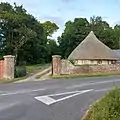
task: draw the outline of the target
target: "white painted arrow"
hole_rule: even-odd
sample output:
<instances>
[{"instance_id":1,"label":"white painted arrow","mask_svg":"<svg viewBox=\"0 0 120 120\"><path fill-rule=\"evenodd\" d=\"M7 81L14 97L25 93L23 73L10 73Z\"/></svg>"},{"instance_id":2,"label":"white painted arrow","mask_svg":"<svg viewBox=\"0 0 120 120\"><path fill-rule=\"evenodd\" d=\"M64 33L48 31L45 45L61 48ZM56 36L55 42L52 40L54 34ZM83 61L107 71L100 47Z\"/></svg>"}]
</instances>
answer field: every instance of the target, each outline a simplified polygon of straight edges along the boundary
<instances>
[{"instance_id":1,"label":"white painted arrow","mask_svg":"<svg viewBox=\"0 0 120 120\"><path fill-rule=\"evenodd\" d=\"M39 101L40 101L45 104L48 105L54 104L54 103L62 101L73 97L84 93L92 91L94 89L89 89L89 90L75 91L62 93L54 94L42 96L38 96L34 98L37 99ZM67 94L69 95L67 96L56 100L52 98L54 96L67 95ZM68 94L73 94L71 95Z\"/></svg>"}]
</instances>

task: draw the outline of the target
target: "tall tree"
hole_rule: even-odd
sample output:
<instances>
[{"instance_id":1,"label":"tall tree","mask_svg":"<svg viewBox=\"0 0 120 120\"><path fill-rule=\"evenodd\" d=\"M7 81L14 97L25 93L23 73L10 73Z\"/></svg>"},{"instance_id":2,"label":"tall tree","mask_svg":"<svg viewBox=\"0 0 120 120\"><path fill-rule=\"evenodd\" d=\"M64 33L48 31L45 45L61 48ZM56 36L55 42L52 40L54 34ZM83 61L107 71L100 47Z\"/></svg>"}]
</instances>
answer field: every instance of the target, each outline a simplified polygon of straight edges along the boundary
<instances>
[{"instance_id":1,"label":"tall tree","mask_svg":"<svg viewBox=\"0 0 120 120\"><path fill-rule=\"evenodd\" d=\"M72 21L68 21L65 25L65 29L61 37L58 38L59 46L60 52L61 50L61 55L66 58L79 43L84 39L89 32L90 30L89 31L90 27L89 29L89 23L86 18L75 18L73 22Z\"/></svg>"},{"instance_id":2,"label":"tall tree","mask_svg":"<svg viewBox=\"0 0 120 120\"><path fill-rule=\"evenodd\" d=\"M115 26L115 28L110 27L108 23L101 18L103 17L98 16L96 17L94 16L90 18L90 22L88 22L86 18L75 18L73 22L72 21L68 21L65 25L65 29L61 37L58 37L59 46L60 52L61 50L61 55L66 58L68 57L68 56L79 43L81 43L88 34L90 31L94 31L95 35L99 38L98 39L111 48L114 49L120 48L120 27L119 25Z\"/></svg>"},{"instance_id":3,"label":"tall tree","mask_svg":"<svg viewBox=\"0 0 120 120\"><path fill-rule=\"evenodd\" d=\"M50 21L45 21L47 22L42 23L43 29L44 27L45 36L47 40L47 46L46 44L47 50L47 56L46 60L48 61L52 61L51 60L52 57L50 56L57 54L58 54L58 46L55 40L51 38L54 33L55 32L60 28L54 23Z\"/></svg>"},{"instance_id":4,"label":"tall tree","mask_svg":"<svg viewBox=\"0 0 120 120\"><path fill-rule=\"evenodd\" d=\"M96 17L94 16L90 18L90 22L91 30L93 30L98 38L100 40L109 47L113 49L117 48L116 44L117 38L116 38L114 29L111 27L110 27L108 23L101 18L103 17L98 16Z\"/></svg>"},{"instance_id":5,"label":"tall tree","mask_svg":"<svg viewBox=\"0 0 120 120\"><path fill-rule=\"evenodd\" d=\"M2 34L5 39L3 44L2 45L2 41L1 42L2 46L3 45L4 50L3 49L4 54L12 54L16 56L16 60L19 58L20 61L21 57L17 55L21 55L19 53L19 51L23 50L21 51L25 52L25 50L24 46L25 46L28 48L27 42L28 43L30 42L33 43L37 42L38 43L39 49L41 49L43 48L39 45L45 45L47 41L44 37L44 31L42 26L32 15L28 14L26 10L24 9L22 5L21 6L17 6L15 3L14 6L13 6L8 3L0 3L0 28L2 32ZM28 49L28 51L32 50L33 49ZM21 54L22 58L24 57ZM24 59L25 60L26 60L25 56ZM40 41L38 42L36 41ZM41 52L40 54L42 54ZM32 44L31 45L32 47Z\"/></svg>"},{"instance_id":6,"label":"tall tree","mask_svg":"<svg viewBox=\"0 0 120 120\"><path fill-rule=\"evenodd\" d=\"M119 26L118 24L114 26L114 32L116 39L116 45L115 43L116 47L116 48L120 49L120 24Z\"/></svg>"},{"instance_id":7,"label":"tall tree","mask_svg":"<svg viewBox=\"0 0 120 120\"><path fill-rule=\"evenodd\" d=\"M56 24L50 21L47 21L43 23L42 24L47 37L51 37L53 33L57 31L59 28Z\"/></svg>"},{"instance_id":8,"label":"tall tree","mask_svg":"<svg viewBox=\"0 0 120 120\"><path fill-rule=\"evenodd\" d=\"M47 54L48 52L48 61L51 61L52 59L52 55L56 55L59 54L59 49L57 44L55 40L53 39L48 39L47 46L48 50Z\"/></svg>"}]
</instances>

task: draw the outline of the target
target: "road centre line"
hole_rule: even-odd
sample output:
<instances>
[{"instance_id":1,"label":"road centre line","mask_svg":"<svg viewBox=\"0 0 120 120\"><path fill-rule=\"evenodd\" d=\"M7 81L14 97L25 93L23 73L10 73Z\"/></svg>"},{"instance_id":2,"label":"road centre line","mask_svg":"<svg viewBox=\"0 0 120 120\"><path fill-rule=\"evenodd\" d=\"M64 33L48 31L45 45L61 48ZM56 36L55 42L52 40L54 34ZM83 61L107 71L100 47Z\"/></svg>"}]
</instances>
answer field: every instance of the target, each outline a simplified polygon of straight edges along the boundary
<instances>
[{"instance_id":1,"label":"road centre line","mask_svg":"<svg viewBox=\"0 0 120 120\"><path fill-rule=\"evenodd\" d=\"M15 92L11 92L9 93L10 92L1 94L0 93L0 97L3 96L15 95L20 94L33 92L42 91L47 90L45 89L36 89L32 90L24 90Z\"/></svg>"},{"instance_id":2,"label":"road centre line","mask_svg":"<svg viewBox=\"0 0 120 120\"><path fill-rule=\"evenodd\" d=\"M93 83L88 83L84 84L76 85L65 87L65 89L70 89L82 87L86 86L95 85L104 84L114 82L119 82L120 80L118 79L114 80L108 81L97 82ZM9 92L1 94L0 93L0 97L3 96L15 95L20 94L34 92L47 90L49 88L40 88L42 89L37 89L29 90L29 89L15 92ZM55 87L57 86L50 88L49 89L57 88L59 86ZM53 93L53 95L54 95L54 94ZM59 95L59 94L58 93L58 95Z\"/></svg>"},{"instance_id":3,"label":"road centre line","mask_svg":"<svg viewBox=\"0 0 120 120\"><path fill-rule=\"evenodd\" d=\"M27 93L34 92L42 91L50 89L56 89L60 86L53 86L51 87L47 88L49 87L38 89L32 89L34 90L29 89L25 89L18 91L14 92L10 92L6 91L0 92L3 94L0 94L0 98L1 96L5 96L14 95Z\"/></svg>"}]
</instances>

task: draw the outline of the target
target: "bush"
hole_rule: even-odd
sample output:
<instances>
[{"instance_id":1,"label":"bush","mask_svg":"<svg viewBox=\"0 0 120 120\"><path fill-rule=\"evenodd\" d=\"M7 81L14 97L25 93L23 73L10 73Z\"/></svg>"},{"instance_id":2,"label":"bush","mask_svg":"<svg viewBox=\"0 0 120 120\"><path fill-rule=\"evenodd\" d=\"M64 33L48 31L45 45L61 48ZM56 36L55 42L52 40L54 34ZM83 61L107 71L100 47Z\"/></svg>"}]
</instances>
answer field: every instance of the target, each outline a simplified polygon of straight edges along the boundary
<instances>
[{"instance_id":1,"label":"bush","mask_svg":"<svg viewBox=\"0 0 120 120\"><path fill-rule=\"evenodd\" d=\"M113 90L106 94L105 97L104 97L99 101L95 103L89 111L87 115L84 120L120 120L120 88L117 88Z\"/></svg>"},{"instance_id":2,"label":"bush","mask_svg":"<svg viewBox=\"0 0 120 120\"><path fill-rule=\"evenodd\" d=\"M16 78L26 76L26 66L17 66L15 69L15 76Z\"/></svg>"}]
</instances>

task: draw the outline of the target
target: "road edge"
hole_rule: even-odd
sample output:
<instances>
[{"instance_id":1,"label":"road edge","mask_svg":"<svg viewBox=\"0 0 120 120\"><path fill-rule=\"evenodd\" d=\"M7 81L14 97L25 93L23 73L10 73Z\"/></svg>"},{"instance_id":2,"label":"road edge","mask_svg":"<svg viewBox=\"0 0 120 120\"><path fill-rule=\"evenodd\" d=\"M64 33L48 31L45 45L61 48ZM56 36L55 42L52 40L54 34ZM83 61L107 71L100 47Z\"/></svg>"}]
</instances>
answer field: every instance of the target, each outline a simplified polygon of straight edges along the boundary
<instances>
[{"instance_id":1,"label":"road edge","mask_svg":"<svg viewBox=\"0 0 120 120\"><path fill-rule=\"evenodd\" d=\"M89 111L92 109L93 105L97 103L103 99L105 95L101 98L100 98L94 102L90 104L87 110L84 114L81 120L86 120L86 118L89 114Z\"/></svg>"}]
</instances>

